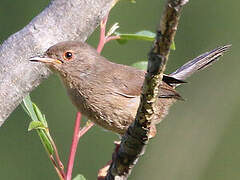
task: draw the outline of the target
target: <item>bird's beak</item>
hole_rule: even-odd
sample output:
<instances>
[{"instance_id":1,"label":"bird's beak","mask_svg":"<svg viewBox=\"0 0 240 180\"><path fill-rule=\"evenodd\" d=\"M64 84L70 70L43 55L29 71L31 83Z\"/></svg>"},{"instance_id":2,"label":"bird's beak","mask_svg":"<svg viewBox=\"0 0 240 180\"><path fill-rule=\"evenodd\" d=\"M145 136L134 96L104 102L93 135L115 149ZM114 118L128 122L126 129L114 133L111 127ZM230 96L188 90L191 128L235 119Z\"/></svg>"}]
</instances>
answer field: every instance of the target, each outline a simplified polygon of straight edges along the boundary
<instances>
[{"instance_id":1,"label":"bird's beak","mask_svg":"<svg viewBox=\"0 0 240 180\"><path fill-rule=\"evenodd\" d=\"M56 59L47 57L43 57L35 56L37 57L33 57L29 59L29 61L36 62L40 62L48 64L62 64L63 62L63 61Z\"/></svg>"}]
</instances>

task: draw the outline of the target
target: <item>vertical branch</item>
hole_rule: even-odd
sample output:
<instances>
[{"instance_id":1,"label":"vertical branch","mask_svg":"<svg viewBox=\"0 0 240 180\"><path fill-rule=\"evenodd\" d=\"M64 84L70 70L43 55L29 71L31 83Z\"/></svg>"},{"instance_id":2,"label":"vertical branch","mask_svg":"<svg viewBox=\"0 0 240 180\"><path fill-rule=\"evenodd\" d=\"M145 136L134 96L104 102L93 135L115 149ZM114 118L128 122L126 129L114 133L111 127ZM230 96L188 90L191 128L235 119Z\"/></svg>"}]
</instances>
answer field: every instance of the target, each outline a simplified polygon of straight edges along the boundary
<instances>
[{"instance_id":1,"label":"vertical branch","mask_svg":"<svg viewBox=\"0 0 240 180\"><path fill-rule=\"evenodd\" d=\"M138 110L135 121L128 129L122 138L120 146L117 152L113 156L112 163L105 178L107 180L112 180L114 179L123 180L127 179L130 174L132 169L141 155L144 153L144 149L147 144L149 140L149 136L151 121L154 114L154 109L155 103L159 93L159 86L161 82L168 58L170 50L170 46L173 41L177 28L182 8L189 0L168 0L160 22L160 25L157 31L157 36L152 48L149 53L148 58L148 68L143 87L140 104Z\"/></svg>"}]
</instances>

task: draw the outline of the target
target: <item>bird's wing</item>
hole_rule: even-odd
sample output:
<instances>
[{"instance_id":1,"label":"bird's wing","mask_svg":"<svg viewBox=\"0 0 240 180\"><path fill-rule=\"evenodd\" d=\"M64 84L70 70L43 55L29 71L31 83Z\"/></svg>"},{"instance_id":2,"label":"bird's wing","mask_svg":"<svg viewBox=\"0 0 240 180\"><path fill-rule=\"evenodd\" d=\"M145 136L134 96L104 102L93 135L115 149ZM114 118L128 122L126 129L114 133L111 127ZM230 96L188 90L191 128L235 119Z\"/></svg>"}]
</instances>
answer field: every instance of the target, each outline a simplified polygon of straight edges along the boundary
<instances>
[{"instance_id":1,"label":"bird's wing","mask_svg":"<svg viewBox=\"0 0 240 180\"><path fill-rule=\"evenodd\" d=\"M144 80L144 75L145 75L144 71L136 70L134 68L130 68L127 66L125 66L126 69L127 67L127 71L123 69L125 65L119 65L119 67L118 71L113 72L113 82L116 87L115 90L117 91L114 93L118 93L118 94L129 98L133 97L140 96L141 91Z\"/></svg>"},{"instance_id":2,"label":"bird's wing","mask_svg":"<svg viewBox=\"0 0 240 180\"><path fill-rule=\"evenodd\" d=\"M115 89L114 93L118 94L127 98L133 98L141 95L142 90L142 86L144 81L145 73L144 71L136 69L132 67L123 65L119 65L118 69L115 71L113 70L112 74L113 83L115 86L114 90ZM181 97L171 85L173 83L183 83L183 81L177 80L177 79L166 76L164 76L160 91L159 96L159 98L169 98L182 99Z\"/></svg>"}]
</instances>

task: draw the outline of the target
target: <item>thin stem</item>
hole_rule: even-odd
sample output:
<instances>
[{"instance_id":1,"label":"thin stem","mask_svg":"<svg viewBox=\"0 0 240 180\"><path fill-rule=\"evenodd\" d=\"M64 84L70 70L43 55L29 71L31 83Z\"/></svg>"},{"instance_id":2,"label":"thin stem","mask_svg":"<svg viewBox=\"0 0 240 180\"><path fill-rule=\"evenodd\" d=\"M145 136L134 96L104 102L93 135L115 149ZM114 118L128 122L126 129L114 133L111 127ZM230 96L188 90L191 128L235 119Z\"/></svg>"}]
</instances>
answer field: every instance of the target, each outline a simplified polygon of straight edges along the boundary
<instances>
[{"instance_id":1,"label":"thin stem","mask_svg":"<svg viewBox=\"0 0 240 180\"><path fill-rule=\"evenodd\" d=\"M49 155L49 157L58 175L60 179L60 180L64 180L64 176L63 175L58 168L57 165L56 161L55 161L53 156L51 155Z\"/></svg>"},{"instance_id":2,"label":"thin stem","mask_svg":"<svg viewBox=\"0 0 240 180\"><path fill-rule=\"evenodd\" d=\"M102 50L106 42L105 43L106 39L105 36L106 30L106 26L108 18L109 13L107 13L107 14L101 22L100 25L100 36L99 43L97 48L97 52L100 53Z\"/></svg>"},{"instance_id":3,"label":"thin stem","mask_svg":"<svg viewBox=\"0 0 240 180\"><path fill-rule=\"evenodd\" d=\"M120 39L120 36L109 36L111 37L107 37L107 39L105 40L105 44L106 43L112 40Z\"/></svg>"},{"instance_id":4,"label":"thin stem","mask_svg":"<svg viewBox=\"0 0 240 180\"><path fill-rule=\"evenodd\" d=\"M65 175L64 170L62 170L60 166L58 166L55 160L53 155L51 154L50 153L47 148L45 144L42 139L41 137L40 139L43 144L44 148L45 149L47 154L48 154L48 156L52 163L57 173L61 180L64 180ZM56 146L50 135L49 131L47 129L46 134L48 138L51 142L52 147L53 146L55 154L57 151L57 155L58 154ZM38 135L40 136L40 130L37 130ZM58 158L60 162L59 164L61 164L61 162L59 158L59 155Z\"/></svg>"},{"instance_id":5,"label":"thin stem","mask_svg":"<svg viewBox=\"0 0 240 180\"><path fill-rule=\"evenodd\" d=\"M79 112L77 112L75 123L74 134L73 133L72 143L70 151L69 159L68 164L67 171L66 180L71 180L73 167L75 158L76 151L79 140L79 135L78 137L80 127L81 119L81 113Z\"/></svg>"},{"instance_id":6,"label":"thin stem","mask_svg":"<svg viewBox=\"0 0 240 180\"><path fill-rule=\"evenodd\" d=\"M55 152L56 159L58 164L58 166L60 169L60 171L64 178L66 176L64 171L64 167L62 162L61 162L59 154L55 143L49 133L47 133L48 137L51 142L52 145Z\"/></svg>"},{"instance_id":7,"label":"thin stem","mask_svg":"<svg viewBox=\"0 0 240 180\"><path fill-rule=\"evenodd\" d=\"M95 124L92 122L91 122L85 126L79 131L78 136L79 140L91 127Z\"/></svg>"},{"instance_id":8,"label":"thin stem","mask_svg":"<svg viewBox=\"0 0 240 180\"><path fill-rule=\"evenodd\" d=\"M100 40L97 50L98 54L99 53L101 52L103 48L105 43L105 39L101 41Z\"/></svg>"}]
</instances>

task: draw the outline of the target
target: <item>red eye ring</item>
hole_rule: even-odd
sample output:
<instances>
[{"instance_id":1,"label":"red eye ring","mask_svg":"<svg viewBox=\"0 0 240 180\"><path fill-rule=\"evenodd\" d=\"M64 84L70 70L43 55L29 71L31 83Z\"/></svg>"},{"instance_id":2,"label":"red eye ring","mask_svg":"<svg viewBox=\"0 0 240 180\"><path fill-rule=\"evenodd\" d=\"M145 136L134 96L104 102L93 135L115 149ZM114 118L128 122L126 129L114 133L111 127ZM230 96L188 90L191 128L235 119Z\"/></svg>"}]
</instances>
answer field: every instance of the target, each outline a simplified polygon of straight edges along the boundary
<instances>
[{"instance_id":1,"label":"red eye ring","mask_svg":"<svg viewBox=\"0 0 240 180\"><path fill-rule=\"evenodd\" d=\"M66 60L71 60L73 57L73 53L71 51L67 51L66 53L65 51L63 58Z\"/></svg>"}]
</instances>

